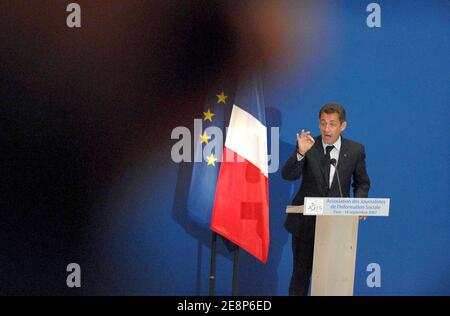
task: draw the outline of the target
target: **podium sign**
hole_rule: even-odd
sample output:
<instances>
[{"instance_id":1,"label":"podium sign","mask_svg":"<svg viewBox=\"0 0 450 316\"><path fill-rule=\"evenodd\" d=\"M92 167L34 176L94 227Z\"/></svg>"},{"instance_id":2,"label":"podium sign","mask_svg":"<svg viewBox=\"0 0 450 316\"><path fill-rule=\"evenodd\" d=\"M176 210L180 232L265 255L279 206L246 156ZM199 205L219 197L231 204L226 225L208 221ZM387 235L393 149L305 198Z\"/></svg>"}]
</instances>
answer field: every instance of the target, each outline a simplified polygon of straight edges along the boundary
<instances>
[{"instance_id":1,"label":"podium sign","mask_svg":"<svg viewBox=\"0 0 450 316\"><path fill-rule=\"evenodd\" d=\"M390 199L386 198L346 198L314 197L305 197L304 211L303 215L315 215L322 216L320 215L335 216L389 216L389 209Z\"/></svg>"}]
</instances>

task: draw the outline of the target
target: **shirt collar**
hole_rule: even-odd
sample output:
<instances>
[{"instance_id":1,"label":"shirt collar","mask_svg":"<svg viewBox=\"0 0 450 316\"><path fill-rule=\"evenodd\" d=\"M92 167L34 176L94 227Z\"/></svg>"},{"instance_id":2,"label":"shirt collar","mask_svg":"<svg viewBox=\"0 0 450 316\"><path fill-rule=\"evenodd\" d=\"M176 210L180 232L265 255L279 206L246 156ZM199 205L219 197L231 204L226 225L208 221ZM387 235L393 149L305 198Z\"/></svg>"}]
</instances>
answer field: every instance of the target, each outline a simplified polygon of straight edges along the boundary
<instances>
[{"instance_id":1,"label":"shirt collar","mask_svg":"<svg viewBox=\"0 0 450 316\"><path fill-rule=\"evenodd\" d=\"M338 140L333 144L335 148L333 149L337 149L335 150L340 151L341 143L341 136L339 136ZM330 144L325 144L322 140L322 143L324 151L325 151L327 146L330 146Z\"/></svg>"}]
</instances>

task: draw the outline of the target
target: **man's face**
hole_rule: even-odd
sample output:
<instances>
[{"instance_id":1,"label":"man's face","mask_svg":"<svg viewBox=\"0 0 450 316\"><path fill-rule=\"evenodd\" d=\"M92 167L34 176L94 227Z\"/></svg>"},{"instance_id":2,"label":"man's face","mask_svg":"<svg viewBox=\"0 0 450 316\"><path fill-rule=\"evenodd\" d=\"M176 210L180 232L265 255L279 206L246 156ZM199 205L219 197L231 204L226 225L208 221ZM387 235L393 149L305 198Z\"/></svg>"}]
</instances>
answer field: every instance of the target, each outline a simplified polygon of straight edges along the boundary
<instances>
[{"instance_id":1,"label":"man's face","mask_svg":"<svg viewBox=\"0 0 450 316\"><path fill-rule=\"evenodd\" d=\"M320 117L319 125L322 139L325 144L334 144L338 139L342 131L344 131L346 127L346 122L340 122L338 113L332 113L328 114L323 112Z\"/></svg>"}]
</instances>

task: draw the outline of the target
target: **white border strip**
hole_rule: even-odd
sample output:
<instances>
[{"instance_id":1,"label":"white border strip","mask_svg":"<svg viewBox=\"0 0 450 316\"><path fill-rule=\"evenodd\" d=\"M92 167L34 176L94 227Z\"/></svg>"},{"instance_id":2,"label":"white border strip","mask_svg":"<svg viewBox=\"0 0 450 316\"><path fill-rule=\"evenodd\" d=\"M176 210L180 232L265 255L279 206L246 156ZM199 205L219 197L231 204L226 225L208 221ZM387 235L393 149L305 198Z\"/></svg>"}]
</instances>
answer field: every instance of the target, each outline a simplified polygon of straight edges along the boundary
<instances>
[{"instance_id":1,"label":"white border strip","mask_svg":"<svg viewBox=\"0 0 450 316\"><path fill-rule=\"evenodd\" d=\"M229 149L233 151L252 163L259 168L264 175L268 178L268 166L267 143L267 128L257 119L237 105L233 105L225 146Z\"/></svg>"}]
</instances>

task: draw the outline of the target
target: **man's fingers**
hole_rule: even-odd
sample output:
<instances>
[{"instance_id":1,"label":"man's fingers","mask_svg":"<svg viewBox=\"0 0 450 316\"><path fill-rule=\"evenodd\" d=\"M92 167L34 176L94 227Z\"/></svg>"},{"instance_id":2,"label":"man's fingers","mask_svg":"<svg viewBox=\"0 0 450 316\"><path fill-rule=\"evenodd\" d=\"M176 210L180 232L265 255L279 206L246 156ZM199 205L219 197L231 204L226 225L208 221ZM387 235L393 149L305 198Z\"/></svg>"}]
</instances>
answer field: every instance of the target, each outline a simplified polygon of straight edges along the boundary
<instances>
[{"instance_id":1,"label":"man's fingers","mask_svg":"<svg viewBox=\"0 0 450 316\"><path fill-rule=\"evenodd\" d=\"M306 133L304 129L303 128L300 134L300 137L304 137L303 138L310 134L311 132L310 131L306 131Z\"/></svg>"},{"instance_id":2,"label":"man's fingers","mask_svg":"<svg viewBox=\"0 0 450 316\"><path fill-rule=\"evenodd\" d=\"M310 143L314 144L315 140L314 142L313 136L312 138L310 134L311 133L310 131L306 131L306 133L304 129L302 129L300 134L297 133L297 139L300 141L306 141Z\"/></svg>"},{"instance_id":3,"label":"man's fingers","mask_svg":"<svg viewBox=\"0 0 450 316\"><path fill-rule=\"evenodd\" d=\"M309 141L314 144L315 141L313 137L308 134L307 136Z\"/></svg>"}]
</instances>

